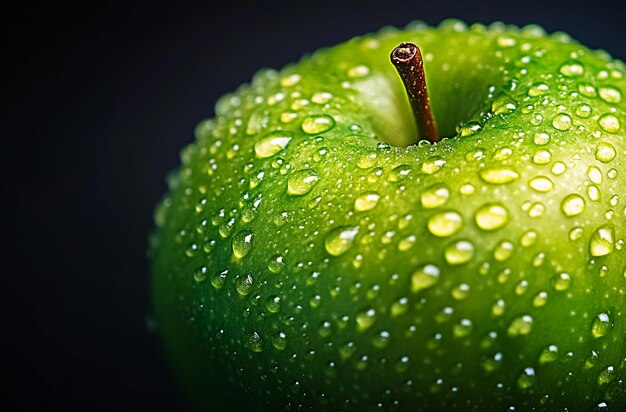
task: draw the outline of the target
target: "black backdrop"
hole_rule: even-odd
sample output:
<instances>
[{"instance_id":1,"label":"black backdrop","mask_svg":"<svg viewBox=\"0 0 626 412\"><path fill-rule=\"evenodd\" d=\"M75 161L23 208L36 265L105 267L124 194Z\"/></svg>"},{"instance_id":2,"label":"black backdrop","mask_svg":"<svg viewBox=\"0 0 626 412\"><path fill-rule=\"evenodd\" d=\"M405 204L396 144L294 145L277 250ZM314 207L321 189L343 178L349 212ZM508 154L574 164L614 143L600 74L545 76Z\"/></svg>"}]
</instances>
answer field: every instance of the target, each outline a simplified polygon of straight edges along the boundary
<instances>
[{"instance_id":1,"label":"black backdrop","mask_svg":"<svg viewBox=\"0 0 626 412\"><path fill-rule=\"evenodd\" d=\"M0 289L3 293L0 332L3 376L10 381L0 389L4 410L23 410L35 405L50 410L181 410L184 405L160 352L158 337L150 332L149 266L146 257L147 236L152 227L152 209L166 189L164 175L177 166L179 149L191 141L194 124L212 114L216 98L247 80L261 67L279 68L309 52L388 25L403 25L416 18L434 24L449 16L472 22L538 23L550 31L564 30L592 48L604 48L616 57L626 60L626 13L621 1L546 1L512 0L453 3L447 0L414 1L278 1L247 3L235 0L220 5L123 1L113 2L52 2L43 6L4 3L0 6L2 61L2 96L6 106L0 113L2 127L0 205L2 253ZM248 55L244 60L239 57L243 45Z\"/></svg>"}]
</instances>

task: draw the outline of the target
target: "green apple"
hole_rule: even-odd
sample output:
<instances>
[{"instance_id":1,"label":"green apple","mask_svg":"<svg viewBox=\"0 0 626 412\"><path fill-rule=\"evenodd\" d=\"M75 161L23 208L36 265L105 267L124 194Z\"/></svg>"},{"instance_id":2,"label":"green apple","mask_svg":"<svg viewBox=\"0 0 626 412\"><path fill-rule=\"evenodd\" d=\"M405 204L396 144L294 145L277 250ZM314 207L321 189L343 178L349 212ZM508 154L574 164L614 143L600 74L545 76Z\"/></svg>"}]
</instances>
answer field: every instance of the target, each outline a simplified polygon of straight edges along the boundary
<instances>
[{"instance_id":1,"label":"green apple","mask_svg":"<svg viewBox=\"0 0 626 412\"><path fill-rule=\"evenodd\" d=\"M311 54L279 71L265 70L217 104L215 117L198 124L195 141L182 151L180 168L169 180L170 191L155 211L156 229L151 241L152 280L155 314L167 355L186 395L198 409L305 410L554 410L626 409L626 96L625 65L601 51L593 51L561 33L547 34L535 26L520 28L500 24L467 26L457 21L447 21L434 28L417 22L401 29L387 28ZM425 136L415 103L389 58L396 45L412 41L421 48L431 111L438 136Z\"/></svg>"}]
</instances>

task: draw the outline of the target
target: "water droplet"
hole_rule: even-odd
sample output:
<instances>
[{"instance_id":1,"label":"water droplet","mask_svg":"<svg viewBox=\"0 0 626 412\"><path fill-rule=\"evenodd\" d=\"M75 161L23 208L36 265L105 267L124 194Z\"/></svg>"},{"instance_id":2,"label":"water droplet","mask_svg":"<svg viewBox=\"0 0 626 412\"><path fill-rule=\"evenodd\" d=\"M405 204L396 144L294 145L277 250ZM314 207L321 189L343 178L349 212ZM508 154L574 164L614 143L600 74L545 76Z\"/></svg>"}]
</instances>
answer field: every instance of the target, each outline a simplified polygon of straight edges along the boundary
<instances>
[{"instance_id":1,"label":"water droplet","mask_svg":"<svg viewBox=\"0 0 626 412\"><path fill-rule=\"evenodd\" d=\"M405 356L403 356L396 362L395 367L396 372L401 373L405 372L409 369L410 365L410 361L409 357Z\"/></svg>"},{"instance_id":2,"label":"water droplet","mask_svg":"<svg viewBox=\"0 0 626 412\"><path fill-rule=\"evenodd\" d=\"M542 365L556 361L558 359L559 353L558 347L555 345L549 345L542 350L539 356L539 364Z\"/></svg>"},{"instance_id":3,"label":"water droplet","mask_svg":"<svg viewBox=\"0 0 626 412\"><path fill-rule=\"evenodd\" d=\"M413 247L414 244L416 240L416 236L412 235L410 235L398 241L398 250L402 251L406 251Z\"/></svg>"},{"instance_id":4,"label":"water droplet","mask_svg":"<svg viewBox=\"0 0 626 412\"><path fill-rule=\"evenodd\" d=\"M562 131L566 131L570 129L572 125L572 121L571 117L567 114L563 113L558 113L553 119L552 124L555 129Z\"/></svg>"},{"instance_id":5,"label":"water droplet","mask_svg":"<svg viewBox=\"0 0 626 412\"><path fill-rule=\"evenodd\" d=\"M232 250L235 257L240 259L246 256L252 249L253 245L253 241L254 235L252 231L248 230L244 230L239 232L233 237L232 244Z\"/></svg>"},{"instance_id":6,"label":"water droplet","mask_svg":"<svg viewBox=\"0 0 626 412\"><path fill-rule=\"evenodd\" d=\"M446 247L444 254L445 259L449 265L457 265L465 263L472 259L474 252L474 245L469 241L465 240L461 240Z\"/></svg>"},{"instance_id":7,"label":"water droplet","mask_svg":"<svg viewBox=\"0 0 626 412\"><path fill-rule=\"evenodd\" d=\"M467 283L463 283L456 286L456 287L452 289L451 294L454 299L460 301L464 300L469 296L470 292L470 287Z\"/></svg>"},{"instance_id":8,"label":"water droplet","mask_svg":"<svg viewBox=\"0 0 626 412\"><path fill-rule=\"evenodd\" d=\"M280 312L281 300L279 296L270 296L266 303L266 308L269 312L274 313Z\"/></svg>"},{"instance_id":9,"label":"water droplet","mask_svg":"<svg viewBox=\"0 0 626 412\"><path fill-rule=\"evenodd\" d=\"M422 172L431 175L437 173L445 165L446 161L442 158L438 156L434 156L423 162L421 169Z\"/></svg>"},{"instance_id":10,"label":"water droplet","mask_svg":"<svg viewBox=\"0 0 626 412\"><path fill-rule=\"evenodd\" d=\"M608 313L604 312L599 314L593 319L591 329L592 336L595 338L599 338L604 336L609 333L613 326Z\"/></svg>"},{"instance_id":11,"label":"water droplet","mask_svg":"<svg viewBox=\"0 0 626 412\"><path fill-rule=\"evenodd\" d=\"M506 115L511 113L516 110L517 106L517 102L512 99L506 95L502 95L496 98L492 104L492 110L495 115Z\"/></svg>"},{"instance_id":12,"label":"water droplet","mask_svg":"<svg viewBox=\"0 0 626 412\"><path fill-rule=\"evenodd\" d=\"M555 275L551 280L551 284L553 288L557 291L564 291L568 289L570 287L571 283L571 276L567 273L562 273Z\"/></svg>"},{"instance_id":13,"label":"water droplet","mask_svg":"<svg viewBox=\"0 0 626 412\"><path fill-rule=\"evenodd\" d=\"M224 271L217 273L213 274L211 278L211 282L212 286L216 289L221 289L225 283L227 274L228 274L228 270L224 270Z\"/></svg>"},{"instance_id":14,"label":"water droplet","mask_svg":"<svg viewBox=\"0 0 626 412\"><path fill-rule=\"evenodd\" d=\"M537 232L536 232L532 230L527 230L522 236L520 240L520 244L524 247L529 247L534 244L537 238Z\"/></svg>"},{"instance_id":15,"label":"water droplet","mask_svg":"<svg viewBox=\"0 0 626 412\"><path fill-rule=\"evenodd\" d=\"M392 169L389 175L387 180L390 182L398 182L404 180L408 175L411 171L412 169L410 166L406 165L399 165Z\"/></svg>"},{"instance_id":16,"label":"water droplet","mask_svg":"<svg viewBox=\"0 0 626 412\"><path fill-rule=\"evenodd\" d=\"M507 332L508 336L514 337L519 336L523 336L527 335L531 332L534 319L529 315L523 315L515 318L511 321L508 327Z\"/></svg>"},{"instance_id":17,"label":"water droplet","mask_svg":"<svg viewBox=\"0 0 626 412\"><path fill-rule=\"evenodd\" d=\"M495 203L489 203L480 207L475 214L475 222L478 227L483 230L490 231L498 229L506 225L509 219L507 209L502 205Z\"/></svg>"},{"instance_id":18,"label":"water droplet","mask_svg":"<svg viewBox=\"0 0 626 412\"><path fill-rule=\"evenodd\" d=\"M348 77L353 78L359 78L366 77L370 72L370 68L364 65L358 65L348 69L347 73Z\"/></svg>"},{"instance_id":19,"label":"water droplet","mask_svg":"<svg viewBox=\"0 0 626 412\"><path fill-rule=\"evenodd\" d=\"M576 77L580 76L584 74L584 66L579 61L572 60L565 63L559 68L559 72L563 75L567 77Z\"/></svg>"},{"instance_id":20,"label":"water droplet","mask_svg":"<svg viewBox=\"0 0 626 412\"><path fill-rule=\"evenodd\" d=\"M575 241L580 239L581 238L582 238L584 232L582 228L578 227L574 227L569 233L569 236L570 240Z\"/></svg>"},{"instance_id":21,"label":"water droplet","mask_svg":"<svg viewBox=\"0 0 626 412\"><path fill-rule=\"evenodd\" d=\"M548 293L545 291L541 291L536 293L533 299L533 306L536 307L540 307L544 306L547 302L548 297Z\"/></svg>"},{"instance_id":22,"label":"water droplet","mask_svg":"<svg viewBox=\"0 0 626 412\"><path fill-rule=\"evenodd\" d=\"M295 172L289 177L287 186L287 190L288 194L297 196L304 195L310 192L320 179L316 172L311 169L304 169Z\"/></svg>"},{"instance_id":23,"label":"water droplet","mask_svg":"<svg viewBox=\"0 0 626 412\"><path fill-rule=\"evenodd\" d=\"M460 321L453 326L453 335L458 338L463 337L464 337L470 334L473 328L473 325L470 319L461 319Z\"/></svg>"},{"instance_id":24,"label":"water droplet","mask_svg":"<svg viewBox=\"0 0 626 412\"><path fill-rule=\"evenodd\" d=\"M331 335L332 333L332 325L331 323L327 321L323 321L318 328L318 333L320 337L327 337Z\"/></svg>"},{"instance_id":25,"label":"water droplet","mask_svg":"<svg viewBox=\"0 0 626 412\"><path fill-rule=\"evenodd\" d=\"M251 351L257 353L259 353L263 351L262 344L262 340L258 332L253 332L248 334L246 339L245 346Z\"/></svg>"},{"instance_id":26,"label":"water droplet","mask_svg":"<svg viewBox=\"0 0 626 412\"><path fill-rule=\"evenodd\" d=\"M619 103L622 97L621 92L616 88L607 86L605 87L600 87L599 92L600 98L608 103Z\"/></svg>"},{"instance_id":27,"label":"water droplet","mask_svg":"<svg viewBox=\"0 0 626 412\"><path fill-rule=\"evenodd\" d=\"M195 281L199 283L204 282L207 278L208 269L204 266L203 266L194 272L193 277Z\"/></svg>"},{"instance_id":28,"label":"water droplet","mask_svg":"<svg viewBox=\"0 0 626 412\"><path fill-rule=\"evenodd\" d=\"M609 133L615 133L619 131L620 127L620 123L618 119L615 115L608 113L601 115L597 122L603 130Z\"/></svg>"},{"instance_id":29,"label":"water droplet","mask_svg":"<svg viewBox=\"0 0 626 412\"><path fill-rule=\"evenodd\" d=\"M563 174L566 170L566 166L563 162L559 161L558 161L556 162L555 162L551 169L551 171L554 175L559 176Z\"/></svg>"},{"instance_id":30,"label":"water droplet","mask_svg":"<svg viewBox=\"0 0 626 412\"><path fill-rule=\"evenodd\" d=\"M491 356L485 358L481 361L481 365L484 370L489 373L499 369L502 365L503 357L503 353L499 352Z\"/></svg>"},{"instance_id":31,"label":"water droplet","mask_svg":"<svg viewBox=\"0 0 626 412\"><path fill-rule=\"evenodd\" d=\"M517 42L515 38L508 36L502 35L497 38L497 44L499 47L506 48L516 46Z\"/></svg>"},{"instance_id":32,"label":"water droplet","mask_svg":"<svg viewBox=\"0 0 626 412\"><path fill-rule=\"evenodd\" d=\"M520 175L516 171L509 167L493 167L495 168L484 169L479 172L479 177L484 181L488 183L495 184L503 184L511 182L519 178Z\"/></svg>"},{"instance_id":33,"label":"water droplet","mask_svg":"<svg viewBox=\"0 0 626 412\"><path fill-rule=\"evenodd\" d=\"M598 186L593 184L592 184L588 186L587 190L587 194L591 201L599 201L600 199L600 190Z\"/></svg>"},{"instance_id":34,"label":"water droplet","mask_svg":"<svg viewBox=\"0 0 626 412\"><path fill-rule=\"evenodd\" d=\"M422 290L427 289L433 286L438 282L440 274L440 268L432 264L427 264L414 271L411 277L411 288L412 292L416 293Z\"/></svg>"},{"instance_id":35,"label":"water droplet","mask_svg":"<svg viewBox=\"0 0 626 412\"><path fill-rule=\"evenodd\" d=\"M502 262L507 260L511 257L514 250L514 244L509 241L503 240L497 244L494 250L494 258L498 261Z\"/></svg>"},{"instance_id":36,"label":"water droplet","mask_svg":"<svg viewBox=\"0 0 626 412\"><path fill-rule=\"evenodd\" d=\"M597 381L599 385L604 385L610 383L614 378L614 367L612 366L608 366L608 367L602 370L598 375Z\"/></svg>"},{"instance_id":37,"label":"water droplet","mask_svg":"<svg viewBox=\"0 0 626 412\"><path fill-rule=\"evenodd\" d=\"M535 134L533 138L534 143L539 146L548 144L551 138L550 135L544 132L539 132Z\"/></svg>"},{"instance_id":38,"label":"water droplet","mask_svg":"<svg viewBox=\"0 0 626 412\"><path fill-rule=\"evenodd\" d=\"M466 183L460 186L459 192L463 195L467 196L471 195L476 192L474 191L476 190L474 186L473 185L469 183Z\"/></svg>"},{"instance_id":39,"label":"water droplet","mask_svg":"<svg viewBox=\"0 0 626 412\"><path fill-rule=\"evenodd\" d=\"M549 92L549 88L547 84L540 82L531 85L528 91L528 96L532 97L536 97L544 95Z\"/></svg>"},{"instance_id":40,"label":"water droplet","mask_svg":"<svg viewBox=\"0 0 626 412\"><path fill-rule=\"evenodd\" d=\"M335 125L335 121L332 116L326 115L313 115L305 118L302 123L302 129L305 133L310 134L318 134L326 132L332 129Z\"/></svg>"},{"instance_id":41,"label":"water droplet","mask_svg":"<svg viewBox=\"0 0 626 412\"><path fill-rule=\"evenodd\" d=\"M283 269L285 265L284 259L281 255L276 255L269 259L268 268L272 273L280 273Z\"/></svg>"},{"instance_id":42,"label":"water droplet","mask_svg":"<svg viewBox=\"0 0 626 412\"><path fill-rule=\"evenodd\" d=\"M540 165L544 165L550 163L552 156L549 150L538 150L533 156L533 162L536 164Z\"/></svg>"},{"instance_id":43,"label":"water droplet","mask_svg":"<svg viewBox=\"0 0 626 412\"><path fill-rule=\"evenodd\" d=\"M357 327L359 331L363 331L367 329L373 325L376 319L376 314L375 310L370 308L359 313L356 318Z\"/></svg>"},{"instance_id":44,"label":"water droplet","mask_svg":"<svg viewBox=\"0 0 626 412\"><path fill-rule=\"evenodd\" d=\"M334 256L338 256L348 251L352 245L355 237L359 230L359 227L339 227L332 230L327 236L325 240L325 248L328 253Z\"/></svg>"},{"instance_id":45,"label":"water droplet","mask_svg":"<svg viewBox=\"0 0 626 412\"><path fill-rule=\"evenodd\" d=\"M613 251L614 247L614 229L612 225L605 224L599 227L591 236L589 245L591 256L604 256L609 254Z\"/></svg>"},{"instance_id":46,"label":"water droplet","mask_svg":"<svg viewBox=\"0 0 626 412\"><path fill-rule=\"evenodd\" d=\"M504 314L505 310L506 303L503 299L499 299L495 301L491 308L491 311L494 316L501 316Z\"/></svg>"},{"instance_id":47,"label":"water droplet","mask_svg":"<svg viewBox=\"0 0 626 412\"><path fill-rule=\"evenodd\" d=\"M592 183L599 184L601 184L603 176L601 170L596 166L594 165L590 165L587 171L587 175Z\"/></svg>"},{"instance_id":48,"label":"water droplet","mask_svg":"<svg viewBox=\"0 0 626 412\"><path fill-rule=\"evenodd\" d=\"M578 85L578 90L581 95L588 97L595 97L597 93L595 87L592 85L588 83L582 83Z\"/></svg>"},{"instance_id":49,"label":"water droplet","mask_svg":"<svg viewBox=\"0 0 626 412\"><path fill-rule=\"evenodd\" d=\"M587 118L591 115L592 109L588 104L582 103L575 108L575 114L579 117L583 118Z\"/></svg>"},{"instance_id":50,"label":"water droplet","mask_svg":"<svg viewBox=\"0 0 626 412\"><path fill-rule=\"evenodd\" d=\"M294 73L282 78L281 77L280 84L282 87L289 87L295 85L300 82L301 78L300 74Z\"/></svg>"},{"instance_id":51,"label":"water droplet","mask_svg":"<svg viewBox=\"0 0 626 412\"><path fill-rule=\"evenodd\" d=\"M390 335L388 331L380 331L379 333L374 335L371 341L373 346L377 347L378 348L384 348L388 346L390 342Z\"/></svg>"},{"instance_id":52,"label":"water droplet","mask_svg":"<svg viewBox=\"0 0 626 412\"><path fill-rule=\"evenodd\" d=\"M473 121L474 122L469 122L462 125L459 130L459 135L462 137L467 137L472 136L479 132L482 128L482 126L480 123Z\"/></svg>"},{"instance_id":53,"label":"water droplet","mask_svg":"<svg viewBox=\"0 0 626 412\"><path fill-rule=\"evenodd\" d=\"M287 337L285 333L283 332L279 332L278 334L274 336L272 340L272 344L277 350L281 350L281 351L285 349L287 345Z\"/></svg>"},{"instance_id":54,"label":"water droplet","mask_svg":"<svg viewBox=\"0 0 626 412\"><path fill-rule=\"evenodd\" d=\"M424 191L421 196L421 203L424 208L435 208L441 206L445 204L449 198L450 192L446 185L442 183L438 183L431 186Z\"/></svg>"},{"instance_id":55,"label":"water droplet","mask_svg":"<svg viewBox=\"0 0 626 412\"><path fill-rule=\"evenodd\" d=\"M529 185L534 191L545 193L553 190L554 188L553 182L548 178L544 176L537 176L529 181Z\"/></svg>"},{"instance_id":56,"label":"water droplet","mask_svg":"<svg viewBox=\"0 0 626 412\"><path fill-rule=\"evenodd\" d=\"M275 155L284 150L292 139L293 137L283 132L274 132L258 141L255 145L255 153L258 158L267 158Z\"/></svg>"},{"instance_id":57,"label":"water droplet","mask_svg":"<svg viewBox=\"0 0 626 412\"><path fill-rule=\"evenodd\" d=\"M245 296L249 294L252 288L253 284L253 280L252 276L249 274L247 275L238 277L236 284L236 288L237 292L242 296Z\"/></svg>"},{"instance_id":58,"label":"water droplet","mask_svg":"<svg viewBox=\"0 0 626 412\"><path fill-rule=\"evenodd\" d=\"M438 237L448 237L457 233L463 226L463 219L461 215L454 211L444 211L432 215L428 220L427 225L430 233Z\"/></svg>"},{"instance_id":59,"label":"water droplet","mask_svg":"<svg viewBox=\"0 0 626 412\"><path fill-rule=\"evenodd\" d=\"M407 298L405 297L401 297L392 304L391 311L392 316L398 316L403 314L407 312L408 308L408 304L409 302Z\"/></svg>"},{"instance_id":60,"label":"water droplet","mask_svg":"<svg viewBox=\"0 0 626 412\"><path fill-rule=\"evenodd\" d=\"M378 193L372 191L363 193L356 198L354 202L354 208L357 212L361 212L368 211L373 209L377 206L380 196Z\"/></svg>"}]
</instances>

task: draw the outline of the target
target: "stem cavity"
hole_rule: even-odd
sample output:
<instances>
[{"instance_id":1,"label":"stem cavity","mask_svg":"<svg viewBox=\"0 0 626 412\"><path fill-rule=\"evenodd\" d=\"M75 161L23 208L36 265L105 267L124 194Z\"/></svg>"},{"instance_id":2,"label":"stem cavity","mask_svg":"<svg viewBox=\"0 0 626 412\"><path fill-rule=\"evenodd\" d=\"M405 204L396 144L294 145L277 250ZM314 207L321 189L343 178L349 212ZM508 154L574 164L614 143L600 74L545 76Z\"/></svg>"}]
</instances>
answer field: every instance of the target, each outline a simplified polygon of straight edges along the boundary
<instances>
[{"instance_id":1,"label":"stem cavity","mask_svg":"<svg viewBox=\"0 0 626 412\"><path fill-rule=\"evenodd\" d=\"M420 139L424 139L434 143L439 140L436 123L431 110L427 89L422 56L419 47L413 43L402 43L393 50L390 55L391 62L395 67L403 82L412 108Z\"/></svg>"}]
</instances>

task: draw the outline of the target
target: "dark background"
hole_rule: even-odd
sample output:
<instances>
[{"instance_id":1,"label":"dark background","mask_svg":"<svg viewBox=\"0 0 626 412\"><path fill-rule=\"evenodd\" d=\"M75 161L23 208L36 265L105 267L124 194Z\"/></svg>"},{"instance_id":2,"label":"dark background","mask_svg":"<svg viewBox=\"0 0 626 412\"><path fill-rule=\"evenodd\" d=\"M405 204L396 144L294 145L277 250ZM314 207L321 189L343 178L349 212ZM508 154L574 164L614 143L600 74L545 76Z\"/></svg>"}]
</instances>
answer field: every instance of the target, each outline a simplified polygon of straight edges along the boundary
<instances>
[{"instance_id":1,"label":"dark background","mask_svg":"<svg viewBox=\"0 0 626 412\"><path fill-rule=\"evenodd\" d=\"M328 46L387 25L403 25L418 18L434 25L448 16L485 24L497 20L520 25L537 22L550 32L561 30L593 48L604 48L617 58L626 59L626 13L621 1L468 1L455 4L448 1L290 1L247 3L230 0L217 5L126 1L112 2L52 2L44 6L4 3L0 6L2 94L6 107L0 111L1 133L0 237L2 245L2 303L0 333L3 377L10 382L0 390L4 410L23 410L34 406L52 410L181 410L184 405L160 351L158 338L150 329L149 265L146 256L153 207L166 189L165 174L177 166L179 150L193 140L193 128L202 118L212 116L216 98L247 81L261 67L278 68L322 46Z\"/></svg>"}]
</instances>

